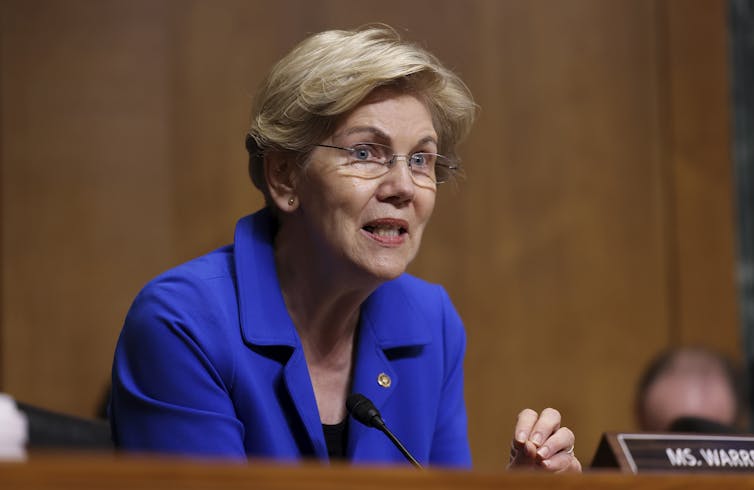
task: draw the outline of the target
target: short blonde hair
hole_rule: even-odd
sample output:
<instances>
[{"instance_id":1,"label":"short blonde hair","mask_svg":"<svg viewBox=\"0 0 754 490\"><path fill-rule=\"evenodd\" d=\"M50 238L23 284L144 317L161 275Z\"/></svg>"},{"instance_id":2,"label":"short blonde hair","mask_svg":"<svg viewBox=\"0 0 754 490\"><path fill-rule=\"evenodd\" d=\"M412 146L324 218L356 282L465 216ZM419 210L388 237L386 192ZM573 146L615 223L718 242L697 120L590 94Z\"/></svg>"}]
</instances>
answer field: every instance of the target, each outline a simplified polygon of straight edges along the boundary
<instances>
[{"instance_id":1,"label":"short blonde hair","mask_svg":"<svg viewBox=\"0 0 754 490\"><path fill-rule=\"evenodd\" d=\"M401 92L414 93L428 104L438 136L438 152L457 159L456 146L470 131L476 112L476 107L469 89L457 75L443 66L435 56L417 45L402 40L396 31L385 25L370 25L353 30L331 30L312 35L299 44L275 65L263 83L254 101L251 126L246 139L246 146L249 153L249 173L255 186L261 190L270 202L263 168L264 156L267 151L281 151L299 154L303 163L311 148L331 135L339 118L354 109L377 87L390 87Z\"/></svg>"}]
</instances>

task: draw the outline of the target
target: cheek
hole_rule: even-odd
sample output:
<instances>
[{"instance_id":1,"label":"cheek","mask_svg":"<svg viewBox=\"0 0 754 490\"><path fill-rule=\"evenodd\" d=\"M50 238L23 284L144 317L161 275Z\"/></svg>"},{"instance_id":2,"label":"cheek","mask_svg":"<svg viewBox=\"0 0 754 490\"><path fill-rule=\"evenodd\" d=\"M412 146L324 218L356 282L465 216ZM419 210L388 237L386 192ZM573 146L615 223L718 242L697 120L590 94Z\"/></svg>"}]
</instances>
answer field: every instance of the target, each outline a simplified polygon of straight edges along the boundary
<instances>
[{"instance_id":1,"label":"cheek","mask_svg":"<svg viewBox=\"0 0 754 490\"><path fill-rule=\"evenodd\" d=\"M374 193L374 185L371 183L362 179L353 180L347 178L341 185L331 186L324 190L326 197L325 199L331 207L331 209L338 209L345 214L352 215L360 212L369 202Z\"/></svg>"},{"instance_id":2,"label":"cheek","mask_svg":"<svg viewBox=\"0 0 754 490\"><path fill-rule=\"evenodd\" d=\"M333 237L337 236L341 237L345 235L349 236L361 226L364 210L370 202L371 190L367 189L364 185L343 183L344 185L322 187L319 194L311 197L317 200L317 204L309 208L313 215L313 219L329 230Z\"/></svg>"},{"instance_id":3,"label":"cheek","mask_svg":"<svg viewBox=\"0 0 754 490\"><path fill-rule=\"evenodd\" d=\"M314 206L318 207L320 211L324 211L347 208L353 205L358 200L357 196L364 194L364 185L352 179L344 178L335 174L325 175L313 174L300 190L303 198Z\"/></svg>"},{"instance_id":4,"label":"cheek","mask_svg":"<svg viewBox=\"0 0 754 490\"><path fill-rule=\"evenodd\" d=\"M421 226L425 226L432 215L436 200L436 194L428 190L426 195L419 196L415 203L417 215L417 218Z\"/></svg>"}]
</instances>

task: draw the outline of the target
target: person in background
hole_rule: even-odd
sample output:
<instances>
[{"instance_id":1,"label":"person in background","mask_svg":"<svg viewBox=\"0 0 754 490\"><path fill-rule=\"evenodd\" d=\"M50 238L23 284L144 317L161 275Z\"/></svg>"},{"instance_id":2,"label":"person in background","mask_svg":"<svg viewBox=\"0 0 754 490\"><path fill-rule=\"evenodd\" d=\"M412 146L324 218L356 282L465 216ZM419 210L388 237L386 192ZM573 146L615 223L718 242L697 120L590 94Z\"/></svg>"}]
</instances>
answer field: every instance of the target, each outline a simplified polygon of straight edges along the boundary
<instances>
[{"instance_id":1,"label":"person in background","mask_svg":"<svg viewBox=\"0 0 754 490\"><path fill-rule=\"evenodd\" d=\"M79 417L17 400L10 393L0 393L0 460L22 460L26 458L26 450L65 450L72 449L94 451L112 451L113 447L110 428L107 422L99 419Z\"/></svg>"},{"instance_id":2,"label":"person in background","mask_svg":"<svg viewBox=\"0 0 754 490\"><path fill-rule=\"evenodd\" d=\"M477 109L466 85L424 48L404 41L388 26L369 26L354 30L332 30L309 36L273 67L255 100L247 142L250 178L265 197L265 208L237 222L234 243L166 272L149 283L134 300L118 341L113 364L111 419L114 441L123 450L240 458L345 460L356 463L404 463L403 456L384 435L349 418L345 404L350 394L361 393L374 402L392 431L422 465L467 467L471 465L464 394L463 363L466 341L463 325L445 290L405 273L416 255L442 183L454 180L461 170L455 148L470 129ZM522 411L516 424L511 465L559 471L580 471L581 465L573 454L574 436L554 409Z\"/></svg>"},{"instance_id":3,"label":"person in background","mask_svg":"<svg viewBox=\"0 0 754 490\"><path fill-rule=\"evenodd\" d=\"M732 360L711 350L698 347L683 347L664 351L652 360L641 377L637 391L635 412L639 428L643 431L704 432L730 433L741 432L745 430L746 405L740 369Z\"/></svg>"},{"instance_id":4,"label":"person in background","mask_svg":"<svg viewBox=\"0 0 754 490\"><path fill-rule=\"evenodd\" d=\"M18 407L14 399L9 395L5 393L0 393L0 462L5 461L17 461L26 459L26 447L28 440L28 419Z\"/></svg>"}]
</instances>

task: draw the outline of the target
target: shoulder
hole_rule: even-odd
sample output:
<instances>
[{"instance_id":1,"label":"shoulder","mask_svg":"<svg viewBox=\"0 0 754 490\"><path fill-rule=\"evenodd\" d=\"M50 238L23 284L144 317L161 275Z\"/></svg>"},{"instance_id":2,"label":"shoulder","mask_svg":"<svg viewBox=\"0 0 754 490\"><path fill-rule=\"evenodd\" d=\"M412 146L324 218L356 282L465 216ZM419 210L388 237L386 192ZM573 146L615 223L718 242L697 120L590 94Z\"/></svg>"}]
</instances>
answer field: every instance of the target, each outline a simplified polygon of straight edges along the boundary
<instances>
[{"instance_id":1,"label":"shoulder","mask_svg":"<svg viewBox=\"0 0 754 490\"><path fill-rule=\"evenodd\" d=\"M192 350L197 349L212 357L220 357L231 336L236 335L232 326L238 325L232 247L227 246L166 271L147 283L135 298L128 312L119 341L126 346L134 343L144 350L149 343L156 349L176 349L176 340L183 345L190 344Z\"/></svg>"},{"instance_id":2,"label":"shoulder","mask_svg":"<svg viewBox=\"0 0 754 490\"><path fill-rule=\"evenodd\" d=\"M134 304L139 304L158 300L179 303L184 303L188 306L193 305L198 298L205 302L208 298L207 293L215 289L222 289L228 286L227 282L234 282L233 251L231 246L226 246L170 269L155 277L144 286L135 299Z\"/></svg>"},{"instance_id":3,"label":"shoulder","mask_svg":"<svg viewBox=\"0 0 754 490\"><path fill-rule=\"evenodd\" d=\"M233 245L227 245L222 247L167 270L157 276L146 285L158 284L177 277L192 278L199 280L210 280L217 277L224 277L233 272Z\"/></svg>"},{"instance_id":4,"label":"shoulder","mask_svg":"<svg viewBox=\"0 0 754 490\"><path fill-rule=\"evenodd\" d=\"M455 346L461 349L465 346L465 331L461 320L445 288L408 274L404 274L382 285L376 290L369 302L369 314L380 318L377 329L382 331L377 334L378 338L394 338L393 344L400 344L400 339L408 341L412 339L419 343L433 344L434 348Z\"/></svg>"},{"instance_id":5,"label":"shoulder","mask_svg":"<svg viewBox=\"0 0 754 490\"><path fill-rule=\"evenodd\" d=\"M438 319L443 323L447 320L460 320L445 288L441 285L432 283L407 273L404 273L395 280L387 282L380 287L381 293L385 295L389 301L394 301L401 297L411 309L416 311L432 323L436 323Z\"/></svg>"}]
</instances>

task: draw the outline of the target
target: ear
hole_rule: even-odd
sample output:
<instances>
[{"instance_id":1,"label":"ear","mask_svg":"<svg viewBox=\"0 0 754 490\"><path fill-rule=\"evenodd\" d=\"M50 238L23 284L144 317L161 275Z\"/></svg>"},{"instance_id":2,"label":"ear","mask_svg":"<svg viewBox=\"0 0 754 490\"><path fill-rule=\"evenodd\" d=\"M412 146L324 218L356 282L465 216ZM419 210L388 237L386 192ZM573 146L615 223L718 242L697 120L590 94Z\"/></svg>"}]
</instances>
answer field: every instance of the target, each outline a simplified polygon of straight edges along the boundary
<instances>
[{"instance_id":1,"label":"ear","mask_svg":"<svg viewBox=\"0 0 754 490\"><path fill-rule=\"evenodd\" d=\"M292 212L297 208L299 203L296 193L296 185L298 174L300 168L293 157L289 154L279 151L270 151L265 154L264 159L264 167L265 177L270 196L276 205L278 209L284 212Z\"/></svg>"}]
</instances>

